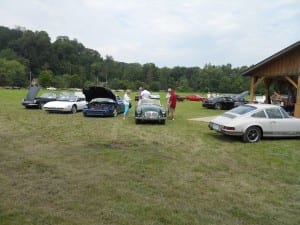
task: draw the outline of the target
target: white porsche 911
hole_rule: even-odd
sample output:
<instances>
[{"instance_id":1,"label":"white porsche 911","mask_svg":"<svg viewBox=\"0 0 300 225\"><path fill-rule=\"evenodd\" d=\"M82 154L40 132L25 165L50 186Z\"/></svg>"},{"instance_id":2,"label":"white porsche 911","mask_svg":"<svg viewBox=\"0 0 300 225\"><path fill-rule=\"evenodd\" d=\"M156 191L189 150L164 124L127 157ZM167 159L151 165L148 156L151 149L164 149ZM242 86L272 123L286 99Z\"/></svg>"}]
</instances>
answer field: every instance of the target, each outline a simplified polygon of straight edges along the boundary
<instances>
[{"instance_id":1,"label":"white porsche 911","mask_svg":"<svg viewBox=\"0 0 300 225\"><path fill-rule=\"evenodd\" d=\"M268 104L246 104L230 110L210 121L208 126L211 129L226 135L241 136L245 142L255 142L259 141L263 137L300 137L300 119L289 116L287 112L282 108L280 106Z\"/></svg>"}]
</instances>

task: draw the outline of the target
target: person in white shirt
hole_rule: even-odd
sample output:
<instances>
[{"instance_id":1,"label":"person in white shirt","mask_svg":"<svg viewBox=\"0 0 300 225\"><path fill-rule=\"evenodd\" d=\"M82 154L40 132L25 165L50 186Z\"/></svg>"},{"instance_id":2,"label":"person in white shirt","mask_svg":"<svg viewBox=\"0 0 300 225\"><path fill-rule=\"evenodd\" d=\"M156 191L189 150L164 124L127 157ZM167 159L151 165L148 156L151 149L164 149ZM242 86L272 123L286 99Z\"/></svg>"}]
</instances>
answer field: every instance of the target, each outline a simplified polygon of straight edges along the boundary
<instances>
[{"instance_id":1,"label":"person in white shirt","mask_svg":"<svg viewBox=\"0 0 300 225\"><path fill-rule=\"evenodd\" d=\"M149 98L151 93L147 90L145 88L141 93L141 98L144 99L148 99Z\"/></svg>"}]
</instances>

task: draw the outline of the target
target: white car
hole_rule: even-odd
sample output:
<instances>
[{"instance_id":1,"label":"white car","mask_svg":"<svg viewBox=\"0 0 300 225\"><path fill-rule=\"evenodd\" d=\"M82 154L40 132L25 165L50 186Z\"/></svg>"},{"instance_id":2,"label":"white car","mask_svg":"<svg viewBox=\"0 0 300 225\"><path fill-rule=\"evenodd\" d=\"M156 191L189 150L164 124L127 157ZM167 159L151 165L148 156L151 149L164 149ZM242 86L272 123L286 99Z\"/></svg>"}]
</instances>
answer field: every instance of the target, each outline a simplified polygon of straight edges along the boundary
<instances>
[{"instance_id":1,"label":"white car","mask_svg":"<svg viewBox=\"0 0 300 225\"><path fill-rule=\"evenodd\" d=\"M82 111L84 107L87 103L85 97L85 95L81 92L62 92L58 97L56 101L52 101L47 103L43 106L43 110L47 111L48 112L68 112L75 113L78 111Z\"/></svg>"},{"instance_id":2,"label":"white car","mask_svg":"<svg viewBox=\"0 0 300 225\"><path fill-rule=\"evenodd\" d=\"M267 104L246 104L226 112L223 114L210 121L208 126L211 129L226 135L241 136L245 142L255 142L259 141L263 137L300 137L300 119L289 116L285 110L279 106L275 105Z\"/></svg>"}]
</instances>

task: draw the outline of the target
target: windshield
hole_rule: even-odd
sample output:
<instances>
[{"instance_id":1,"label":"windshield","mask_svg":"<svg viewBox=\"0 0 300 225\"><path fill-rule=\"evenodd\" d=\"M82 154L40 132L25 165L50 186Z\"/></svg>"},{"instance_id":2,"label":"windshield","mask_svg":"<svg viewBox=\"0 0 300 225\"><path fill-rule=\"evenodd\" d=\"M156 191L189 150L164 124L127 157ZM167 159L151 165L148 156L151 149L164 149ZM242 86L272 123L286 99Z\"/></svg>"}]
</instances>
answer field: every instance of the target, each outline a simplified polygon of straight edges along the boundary
<instances>
[{"instance_id":1,"label":"windshield","mask_svg":"<svg viewBox=\"0 0 300 225\"><path fill-rule=\"evenodd\" d=\"M156 105L160 105L158 106L162 105L160 104L160 100L156 99L141 99L139 104L146 105L154 105L152 104Z\"/></svg>"},{"instance_id":2,"label":"windshield","mask_svg":"<svg viewBox=\"0 0 300 225\"><path fill-rule=\"evenodd\" d=\"M73 95L75 94L67 93L62 93L58 96L57 100L60 101L69 101L73 102L77 100L77 96Z\"/></svg>"},{"instance_id":3,"label":"windshield","mask_svg":"<svg viewBox=\"0 0 300 225\"><path fill-rule=\"evenodd\" d=\"M242 115L257 109L256 107L247 105L243 105L238 107L231 109L233 110L231 110L227 112L232 113Z\"/></svg>"},{"instance_id":4,"label":"windshield","mask_svg":"<svg viewBox=\"0 0 300 225\"><path fill-rule=\"evenodd\" d=\"M52 93L45 93L40 96L42 98L56 98L56 94Z\"/></svg>"}]
</instances>

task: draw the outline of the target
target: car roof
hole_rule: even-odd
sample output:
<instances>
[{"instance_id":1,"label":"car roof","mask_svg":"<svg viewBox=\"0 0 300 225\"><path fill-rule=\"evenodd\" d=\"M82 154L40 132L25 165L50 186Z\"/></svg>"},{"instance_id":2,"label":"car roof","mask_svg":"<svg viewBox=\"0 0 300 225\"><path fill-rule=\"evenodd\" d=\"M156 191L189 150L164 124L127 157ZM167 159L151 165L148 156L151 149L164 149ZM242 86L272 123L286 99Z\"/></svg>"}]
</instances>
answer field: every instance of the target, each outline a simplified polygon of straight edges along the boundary
<instances>
[{"instance_id":1,"label":"car roof","mask_svg":"<svg viewBox=\"0 0 300 225\"><path fill-rule=\"evenodd\" d=\"M270 104L244 104L246 105L253 106L259 109L273 108L277 108L281 106L279 106Z\"/></svg>"}]
</instances>

